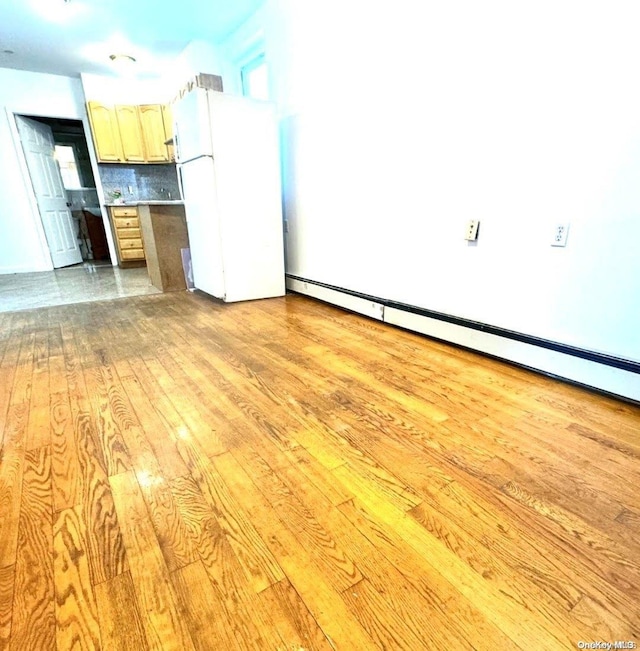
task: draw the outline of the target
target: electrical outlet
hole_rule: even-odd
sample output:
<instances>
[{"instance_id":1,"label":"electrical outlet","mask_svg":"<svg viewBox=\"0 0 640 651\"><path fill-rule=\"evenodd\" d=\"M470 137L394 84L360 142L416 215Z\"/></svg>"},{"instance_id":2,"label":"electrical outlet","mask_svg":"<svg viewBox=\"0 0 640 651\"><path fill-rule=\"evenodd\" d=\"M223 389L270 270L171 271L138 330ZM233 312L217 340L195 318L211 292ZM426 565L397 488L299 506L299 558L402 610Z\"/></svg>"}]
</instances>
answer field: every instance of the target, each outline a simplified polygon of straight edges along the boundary
<instances>
[{"instance_id":1,"label":"electrical outlet","mask_svg":"<svg viewBox=\"0 0 640 651\"><path fill-rule=\"evenodd\" d=\"M554 226L552 241L551 242L551 246L558 247L565 247L567 243L568 234L569 228L569 223L559 223Z\"/></svg>"},{"instance_id":2,"label":"electrical outlet","mask_svg":"<svg viewBox=\"0 0 640 651\"><path fill-rule=\"evenodd\" d=\"M479 220L469 220L466 226L465 235L465 240L470 241L476 241L478 238L479 223L480 224Z\"/></svg>"}]
</instances>

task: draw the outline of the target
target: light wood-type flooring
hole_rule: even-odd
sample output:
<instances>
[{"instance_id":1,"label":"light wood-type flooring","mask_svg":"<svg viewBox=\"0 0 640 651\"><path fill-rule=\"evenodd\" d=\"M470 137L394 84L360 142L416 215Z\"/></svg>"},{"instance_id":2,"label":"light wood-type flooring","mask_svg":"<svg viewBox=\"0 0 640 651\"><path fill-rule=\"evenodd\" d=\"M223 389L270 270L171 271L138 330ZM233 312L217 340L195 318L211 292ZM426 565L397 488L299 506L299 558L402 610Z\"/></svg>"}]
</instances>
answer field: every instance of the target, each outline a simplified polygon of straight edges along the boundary
<instances>
[{"instance_id":1,"label":"light wood-type flooring","mask_svg":"<svg viewBox=\"0 0 640 651\"><path fill-rule=\"evenodd\" d=\"M228 305L183 292L0 314L0 649L36 651L82 649L157 649L264 650L577 649L579 641L640 641L640 409L298 296Z\"/></svg>"}]
</instances>

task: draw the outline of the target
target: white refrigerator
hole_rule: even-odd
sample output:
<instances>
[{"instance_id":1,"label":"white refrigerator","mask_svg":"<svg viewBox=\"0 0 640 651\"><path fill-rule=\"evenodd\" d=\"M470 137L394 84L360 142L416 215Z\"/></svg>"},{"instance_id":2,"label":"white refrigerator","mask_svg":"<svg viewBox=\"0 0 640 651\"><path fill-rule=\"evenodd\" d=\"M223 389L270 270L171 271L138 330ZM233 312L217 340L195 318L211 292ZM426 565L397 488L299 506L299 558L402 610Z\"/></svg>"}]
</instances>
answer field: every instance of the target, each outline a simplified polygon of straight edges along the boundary
<instances>
[{"instance_id":1,"label":"white refrigerator","mask_svg":"<svg viewBox=\"0 0 640 651\"><path fill-rule=\"evenodd\" d=\"M191 253L193 278L196 288L226 302L249 300L284 295L285 291L279 141L275 106L271 103L200 88L196 88L185 95L173 105L175 151L185 208Z\"/></svg>"}]
</instances>

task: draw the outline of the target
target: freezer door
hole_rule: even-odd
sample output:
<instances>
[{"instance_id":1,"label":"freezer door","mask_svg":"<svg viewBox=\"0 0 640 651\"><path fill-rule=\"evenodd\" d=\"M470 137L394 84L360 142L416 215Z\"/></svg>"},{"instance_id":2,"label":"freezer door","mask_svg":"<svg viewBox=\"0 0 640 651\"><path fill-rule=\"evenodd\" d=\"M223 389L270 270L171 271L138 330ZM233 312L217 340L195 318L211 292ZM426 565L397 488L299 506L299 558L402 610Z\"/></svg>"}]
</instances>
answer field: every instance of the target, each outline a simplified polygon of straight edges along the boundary
<instances>
[{"instance_id":1,"label":"freezer door","mask_svg":"<svg viewBox=\"0 0 640 651\"><path fill-rule=\"evenodd\" d=\"M224 300L226 296L223 256L220 235L220 227L214 163L212 157L201 157L181 166L181 176L192 261L192 268L195 287L213 296Z\"/></svg>"},{"instance_id":2,"label":"freezer door","mask_svg":"<svg viewBox=\"0 0 640 651\"><path fill-rule=\"evenodd\" d=\"M213 149L211 137L211 123L209 115L209 103L206 89L197 88L186 94L172 106L172 111L174 118L174 144L177 162L182 163L195 159L200 156L213 156Z\"/></svg>"}]
</instances>

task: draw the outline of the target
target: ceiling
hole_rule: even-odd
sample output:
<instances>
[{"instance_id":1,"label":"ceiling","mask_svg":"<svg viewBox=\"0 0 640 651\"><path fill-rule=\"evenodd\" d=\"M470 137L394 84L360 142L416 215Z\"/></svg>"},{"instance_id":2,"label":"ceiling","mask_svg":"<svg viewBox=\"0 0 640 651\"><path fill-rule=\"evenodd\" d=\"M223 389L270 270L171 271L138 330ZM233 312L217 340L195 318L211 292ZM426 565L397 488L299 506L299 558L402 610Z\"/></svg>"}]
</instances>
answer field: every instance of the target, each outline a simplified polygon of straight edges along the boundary
<instances>
[{"instance_id":1,"label":"ceiling","mask_svg":"<svg viewBox=\"0 0 640 651\"><path fill-rule=\"evenodd\" d=\"M0 3L0 67L78 77L80 73L115 75L118 71L109 59L110 54L128 54L136 58L135 70L138 77L159 76L190 42L201 40L213 44L220 43L262 4L264 0L180 0L172 3L155 0L4 0Z\"/></svg>"}]
</instances>

